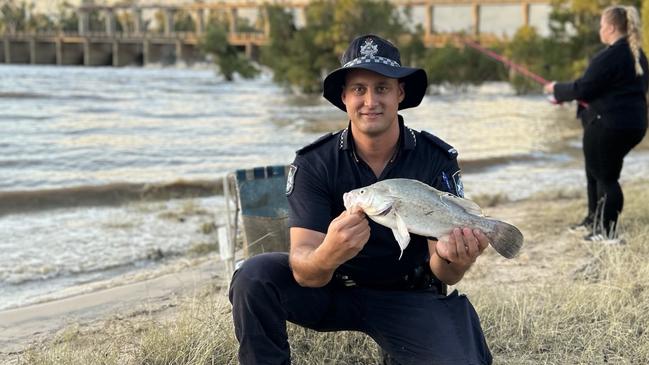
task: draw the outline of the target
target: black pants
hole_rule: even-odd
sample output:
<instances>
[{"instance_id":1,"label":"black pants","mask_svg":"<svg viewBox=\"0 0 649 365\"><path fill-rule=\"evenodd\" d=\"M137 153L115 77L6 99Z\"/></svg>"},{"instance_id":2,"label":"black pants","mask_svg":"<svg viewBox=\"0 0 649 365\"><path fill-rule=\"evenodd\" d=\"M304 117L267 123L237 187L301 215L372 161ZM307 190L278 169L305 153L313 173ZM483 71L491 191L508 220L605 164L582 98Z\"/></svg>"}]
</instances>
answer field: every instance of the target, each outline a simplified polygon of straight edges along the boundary
<instances>
[{"instance_id":1,"label":"black pants","mask_svg":"<svg viewBox=\"0 0 649 365\"><path fill-rule=\"evenodd\" d=\"M478 364L491 364L492 358L486 343L476 312L466 297L455 292L448 296L439 295L434 289L414 291L389 291L357 287L347 288L331 283L321 288L304 288L295 282L285 253L269 253L251 257L234 274L229 295L233 308L233 314L236 336L240 344L239 357L240 364L290 364L290 352L286 327L286 320L317 331L355 330L363 332L371 337L395 360L401 364L442 364L449 365Z\"/></svg>"},{"instance_id":2,"label":"black pants","mask_svg":"<svg viewBox=\"0 0 649 365\"><path fill-rule=\"evenodd\" d=\"M646 129L614 129L606 128L596 121L585 125L583 140L583 146L587 183L588 205L588 215L595 218L596 212L603 215L603 227L606 231L600 233L609 233L610 229L615 227L618 217L622 210L624 201L622 190L618 181L620 177L624 158L644 137Z\"/></svg>"}]
</instances>

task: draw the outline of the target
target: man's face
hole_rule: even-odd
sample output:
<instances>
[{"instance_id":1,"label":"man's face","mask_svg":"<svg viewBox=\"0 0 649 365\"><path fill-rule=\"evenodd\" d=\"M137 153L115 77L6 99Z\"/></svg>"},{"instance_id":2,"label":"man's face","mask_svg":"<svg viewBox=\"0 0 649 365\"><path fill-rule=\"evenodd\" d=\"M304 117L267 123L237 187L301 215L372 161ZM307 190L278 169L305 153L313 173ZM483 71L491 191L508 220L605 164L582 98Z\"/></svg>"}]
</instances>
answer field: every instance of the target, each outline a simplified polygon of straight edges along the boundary
<instances>
[{"instance_id":1,"label":"man's face","mask_svg":"<svg viewBox=\"0 0 649 365\"><path fill-rule=\"evenodd\" d=\"M403 85L397 79L389 78L368 70L356 69L347 71L345 84L342 93L342 100L346 107L347 112L353 126L360 132L373 136L377 136L388 130L397 120L398 105L405 97Z\"/></svg>"}]
</instances>

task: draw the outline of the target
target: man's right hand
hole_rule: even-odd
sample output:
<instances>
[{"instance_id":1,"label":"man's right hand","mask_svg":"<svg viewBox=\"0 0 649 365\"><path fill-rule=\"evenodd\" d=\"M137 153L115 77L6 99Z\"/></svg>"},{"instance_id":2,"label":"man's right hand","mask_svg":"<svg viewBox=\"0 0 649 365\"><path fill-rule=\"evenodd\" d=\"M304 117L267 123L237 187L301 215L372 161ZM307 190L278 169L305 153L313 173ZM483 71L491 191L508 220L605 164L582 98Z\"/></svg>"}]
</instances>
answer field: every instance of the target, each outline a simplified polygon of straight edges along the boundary
<instances>
[{"instance_id":1,"label":"man's right hand","mask_svg":"<svg viewBox=\"0 0 649 365\"><path fill-rule=\"evenodd\" d=\"M291 239L290 262L294 277L298 284L305 287L320 287L326 285L331 279L336 269L342 264L357 255L368 241L370 234L369 224L365 215L361 210L353 210L353 212L344 211L329 224L326 234L321 232L298 227L291 227Z\"/></svg>"},{"instance_id":2,"label":"man's right hand","mask_svg":"<svg viewBox=\"0 0 649 365\"><path fill-rule=\"evenodd\" d=\"M368 241L370 236L370 229L368 221L363 211L354 207L351 211L347 210L343 212L331 222L328 228L326 236L320 248L325 252L328 259L328 266L334 269L355 256L359 253Z\"/></svg>"}]
</instances>

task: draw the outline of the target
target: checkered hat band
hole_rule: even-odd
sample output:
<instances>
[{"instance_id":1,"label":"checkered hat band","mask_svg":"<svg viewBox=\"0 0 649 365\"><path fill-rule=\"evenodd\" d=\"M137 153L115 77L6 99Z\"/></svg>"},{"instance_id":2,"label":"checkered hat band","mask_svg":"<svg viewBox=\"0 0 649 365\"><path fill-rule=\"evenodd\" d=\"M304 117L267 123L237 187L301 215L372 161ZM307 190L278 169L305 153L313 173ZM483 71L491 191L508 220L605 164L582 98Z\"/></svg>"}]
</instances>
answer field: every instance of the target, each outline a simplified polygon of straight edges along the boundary
<instances>
[{"instance_id":1,"label":"checkered hat band","mask_svg":"<svg viewBox=\"0 0 649 365\"><path fill-rule=\"evenodd\" d=\"M374 63L385 64L394 67L401 67L399 63L388 58L383 57L379 56L363 56L354 59L350 61L343 65L343 68L351 67L354 66L367 63Z\"/></svg>"}]
</instances>

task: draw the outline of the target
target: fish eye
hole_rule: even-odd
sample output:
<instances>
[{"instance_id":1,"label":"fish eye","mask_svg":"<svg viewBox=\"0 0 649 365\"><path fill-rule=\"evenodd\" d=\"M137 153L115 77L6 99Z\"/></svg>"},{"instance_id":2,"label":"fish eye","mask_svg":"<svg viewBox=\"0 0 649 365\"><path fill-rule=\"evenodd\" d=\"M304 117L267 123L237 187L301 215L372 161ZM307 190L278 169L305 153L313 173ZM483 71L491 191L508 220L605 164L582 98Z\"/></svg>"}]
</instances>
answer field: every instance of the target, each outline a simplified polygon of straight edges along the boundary
<instances>
[{"instance_id":1,"label":"fish eye","mask_svg":"<svg viewBox=\"0 0 649 365\"><path fill-rule=\"evenodd\" d=\"M365 189L361 189L360 192L361 195L365 193Z\"/></svg>"}]
</instances>

